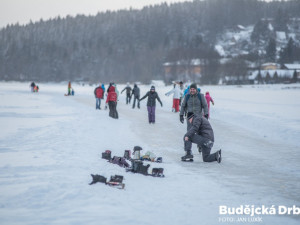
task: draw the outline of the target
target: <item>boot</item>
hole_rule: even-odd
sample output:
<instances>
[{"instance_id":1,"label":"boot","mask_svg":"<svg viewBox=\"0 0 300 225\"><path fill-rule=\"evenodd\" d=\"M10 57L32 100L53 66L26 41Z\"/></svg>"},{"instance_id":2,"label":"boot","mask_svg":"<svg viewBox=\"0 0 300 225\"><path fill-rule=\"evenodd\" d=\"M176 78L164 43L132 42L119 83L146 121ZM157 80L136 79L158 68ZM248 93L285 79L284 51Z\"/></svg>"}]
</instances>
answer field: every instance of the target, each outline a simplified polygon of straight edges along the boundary
<instances>
[{"instance_id":1,"label":"boot","mask_svg":"<svg viewBox=\"0 0 300 225\"><path fill-rule=\"evenodd\" d=\"M182 161L186 161L191 160L189 161L193 160L193 156L191 152L192 151L187 151L185 156L181 157Z\"/></svg>"}]
</instances>

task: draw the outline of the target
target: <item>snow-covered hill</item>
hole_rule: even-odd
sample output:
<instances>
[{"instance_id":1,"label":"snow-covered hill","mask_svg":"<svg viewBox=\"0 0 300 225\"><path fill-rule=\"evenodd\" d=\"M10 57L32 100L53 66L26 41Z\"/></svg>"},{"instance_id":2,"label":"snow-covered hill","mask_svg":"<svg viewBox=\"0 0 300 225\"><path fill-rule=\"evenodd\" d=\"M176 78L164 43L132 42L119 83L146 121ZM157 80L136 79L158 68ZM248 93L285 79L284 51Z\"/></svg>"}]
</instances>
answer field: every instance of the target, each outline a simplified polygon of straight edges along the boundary
<instances>
[{"instance_id":1,"label":"snow-covered hill","mask_svg":"<svg viewBox=\"0 0 300 225\"><path fill-rule=\"evenodd\" d=\"M266 49L268 45L271 38L275 40L277 52L277 59L279 58L279 54L282 49L285 48L290 38L292 38L298 47L300 44L300 33L299 29L300 21L298 18L291 18L289 23L287 31L275 30L272 24L272 20L268 21L270 22L264 21L269 25L266 27L267 31L263 30L260 32L268 34L261 36L260 40L256 41L251 40L251 36L253 32L255 25L244 26L238 25L234 28L226 29L222 34L217 37L215 48L221 57L234 57L242 55L247 55L250 53L258 53L262 55L266 53Z\"/></svg>"},{"instance_id":2,"label":"snow-covered hill","mask_svg":"<svg viewBox=\"0 0 300 225\"><path fill-rule=\"evenodd\" d=\"M242 216L224 216L219 214L219 206L238 207L242 205L268 206L300 206L300 155L299 151L300 117L300 84L293 85L255 86L201 86L202 92L209 91L215 102L211 109L211 123L215 132L215 144L212 151L222 148L223 156L223 163L203 163L194 145L193 151L195 156L195 163L184 163L179 160L183 153L183 136L187 125L179 123L179 115L171 112L172 98L164 95L171 87L156 83L156 89L165 106L156 108L157 117L155 126L147 123L146 101L141 101L141 109L133 109L125 103L125 94L120 95L118 106L119 120L110 119L106 110L95 110L94 87L74 85L75 96L65 97L67 84L40 84L40 93L30 93L28 83L0 83L0 224L6 224L129 224L224 224L224 218L233 218L235 221ZM165 178L155 178L125 172L124 168L108 163L101 158L101 153L109 148L114 155L122 156L125 149L131 149L136 145L142 146L144 152L151 151L163 158L163 163L158 165L165 169ZM117 174L125 176L125 190L114 189L99 183L90 186L90 173L108 176ZM299 216L283 215L263 215L261 224L299 224ZM151 86L141 86L142 96ZM120 85L117 89L121 90L124 86ZM154 162L151 167L158 166Z\"/></svg>"}]
</instances>

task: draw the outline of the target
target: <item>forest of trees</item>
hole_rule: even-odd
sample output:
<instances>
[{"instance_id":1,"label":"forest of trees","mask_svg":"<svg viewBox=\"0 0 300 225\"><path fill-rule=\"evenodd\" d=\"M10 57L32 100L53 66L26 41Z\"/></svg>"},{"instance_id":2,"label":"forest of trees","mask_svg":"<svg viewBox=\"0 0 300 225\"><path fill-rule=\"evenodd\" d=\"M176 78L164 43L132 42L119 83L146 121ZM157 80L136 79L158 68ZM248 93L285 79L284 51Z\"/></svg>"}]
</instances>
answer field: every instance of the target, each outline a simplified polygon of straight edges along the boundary
<instances>
[{"instance_id":1,"label":"forest of trees","mask_svg":"<svg viewBox=\"0 0 300 225\"><path fill-rule=\"evenodd\" d=\"M207 67L203 82L217 82L216 60L220 57L213 48L217 36L225 30L238 24L246 26L259 23L261 18L275 18L279 11L282 15L282 19L278 19L276 23L280 29L284 29L285 23L288 18L299 17L300 5L299 0L266 2L255 0L212 0L198 1L172 4L164 4L146 7L140 10L122 10L114 12L110 11L99 13L95 16L76 15L76 17L57 18L45 21L41 21L21 26L17 24L8 26L0 30L0 80L19 80L50 81L83 80L91 82L132 82L136 81L147 82L153 79L162 79L164 72L162 66L164 62L186 59L199 58L207 61ZM274 57L274 44L272 40L265 40L269 42L267 49L269 58ZM288 46L282 51L281 55L284 60L288 60L288 51L295 51L288 48L294 44L289 42ZM263 37L264 33L253 32L253 42ZM257 28L265 26L261 24Z\"/></svg>"}]
</instances>

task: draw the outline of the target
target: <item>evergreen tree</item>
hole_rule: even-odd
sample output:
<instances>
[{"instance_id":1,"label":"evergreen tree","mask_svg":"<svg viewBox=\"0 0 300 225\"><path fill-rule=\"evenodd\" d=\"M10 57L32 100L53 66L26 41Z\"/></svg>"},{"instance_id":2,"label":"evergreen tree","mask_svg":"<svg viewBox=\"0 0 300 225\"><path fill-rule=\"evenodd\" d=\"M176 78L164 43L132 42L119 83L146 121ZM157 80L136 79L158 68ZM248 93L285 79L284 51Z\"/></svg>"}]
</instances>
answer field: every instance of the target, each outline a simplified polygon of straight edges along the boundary
<instances>
[{"instance_id":1,"label":"evergreen tree","mask_svg":"<svg viewBox=\"0 0 300 225\"><path fill-rule=\"evenodd\" d=\"M275 62L276 60L276 42L274 38L270 38L269 41L269 42L266 48L266 59L271 62Z\"/></svg>"},{"instance_id":2,"label":"evergreen tree","mask_svg":"<svg viewBox=\"0 0 300 225\"><path fill-rule=\"evenodd\" d=\"M297 75L297 71L295 69L294 71L292 79L292 82L295 83L298 81Z\"/></svg>"},{"instance_id":3,"label":"evergreen tree","mask_svg":"<svg viewBox=\"0 0 300 225\"><path fill-rule=\"evenodd\" d=\"M18 80L23 76L26 80L53 81L72 80L76 79L89 81L108 82L112 80L116 82L138 81L147 82L154 78L163 78L162 64L172 58L171 62L178 60L190 60L198 58L207 62L205 67L207 82L215 82L218 69L213 67L219 67L216 62L218 58L210 47L215 45L216 38L226 29L238 25L248 26L256 23L259 18L272 18L279 9L291 18L299 16L300 6L299 1L294 0L288 1L276 1L268 2L256 0L206 0L172 4L164 4L144 7L140 10L125 10L101 12L94 16L78 15L74 17L70 16L39 21L22 26L18 24L8 26L0 30L0 79ZM252 39L258 43L262 43L273 35L268 28L268 23L260 19L252 34ZM293 61L300 58L300 48L294 45L292 56ZM249 52L253 43L247 43ZM280 56L287 58L288 49L285 54Z\"/></svg>"},{"instance_id":4,"label":"evergreen tree","mask_svg":"<svg viewBox=\"0 0 300 225\"><path fill-rule=\"evenodd\" d=\"M281 51L280 56L280 60L281 64L288 63L292 63L296 60L298 48L297 47L294 43L294 40L291 38L290 38L285 48Z\"/></svg>"},{"instance_id":5,"label":"evergreen tree","mask_svg":"<svg viewBox=\"0 0 300 225\"><path fill-rule=\"evenodd\" d=\"M280 79L279 79L277 71L276 70L273 76L274 83L279 83L280 81Z\"/></svg>"},{"instance_id":6,"label":"evergreen tree","mask_svg":"<svg viewBox=\"0 0 300 225\"><path fill-rule=\"evenodd\" d=\"M257 76L256 75L256 80L257 80L259 84L264 83L261 81L263 81L260 69Z\"/></svg>"},{"instance_id":7,"label":"evergreen tree","mask_svg":"<svg viewBox=\"0 0 300 225\"><path fill-rule=\"evenodd\" d=\"M271 77L268 71L265 78L265 82L268 84L269 84L271 80Z\"/></svg>"},{"instance_id":8,"label":"evergreen tree","mask_svg":"<svg viewBox=\"0 0 300 225\"><path fill-rule=\"evenodd\" d=\"M287 12L279 8L275 16L274 22L274 26L276 31L282 31L286 32L288 30L287 26L289 18Z\"/></svg>"},{"instance_id":9,"label":"evergreen tree","mask_svg":"<svg viewBox=\"0 0 300 225\"><path fill-rule=\"evenodd\" d=\"M258 43L262 40L270 39L268 38L271 36L271 32L268 28L268 22L260 19L255 25L251 35L251 41L257 43Z\"/></svg>"}]
</instances>

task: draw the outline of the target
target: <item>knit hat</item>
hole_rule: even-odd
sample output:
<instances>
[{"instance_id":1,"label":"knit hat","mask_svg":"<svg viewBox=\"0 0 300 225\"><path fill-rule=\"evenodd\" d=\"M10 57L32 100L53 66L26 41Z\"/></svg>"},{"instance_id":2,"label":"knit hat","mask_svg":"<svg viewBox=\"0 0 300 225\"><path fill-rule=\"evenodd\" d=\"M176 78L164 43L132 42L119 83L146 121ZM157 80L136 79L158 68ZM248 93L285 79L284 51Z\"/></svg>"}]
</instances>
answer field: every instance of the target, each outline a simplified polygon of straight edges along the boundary
<instances>
[{"instance_id":1,"label":"knit hat","mask_svg":"<svg viewBox=\"0 0 300 225\"><path fill-rule=\"evenodd\" d=\"M197 90L197 86L196 83L192 83L190 86L190 89L193 88Z\"/></svg>"},{"instance_id":2,"label":"knit hat","mask_svg":"<svg viewBox=\"0 0 300 225\"><path fill-rule=\"evenodd\" d=\"M188 120L192 118L194 115L194 113L192 112L188 112L187 117Z\"/></svg>"},{"instance_id":3,"label":"knit hat","mask_svg":"<svg viewBox=\"0 0 300 225\"><path fill-rule=\"evenodd\" d=\"M155 90L155 86L151 86L150 90Z\"/></svg>"}]
</instances>

